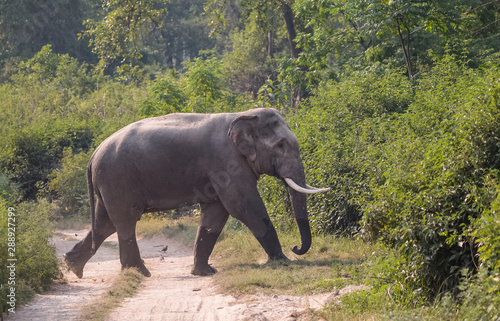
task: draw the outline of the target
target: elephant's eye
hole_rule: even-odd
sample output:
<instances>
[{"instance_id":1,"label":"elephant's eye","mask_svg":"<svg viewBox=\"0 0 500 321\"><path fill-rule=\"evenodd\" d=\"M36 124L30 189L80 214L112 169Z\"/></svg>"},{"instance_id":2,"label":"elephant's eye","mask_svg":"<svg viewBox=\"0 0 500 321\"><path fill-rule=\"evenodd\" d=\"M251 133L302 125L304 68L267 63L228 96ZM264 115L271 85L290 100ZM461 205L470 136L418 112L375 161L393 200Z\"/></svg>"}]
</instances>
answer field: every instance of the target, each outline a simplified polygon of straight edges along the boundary
<instances>
[{"instance_id":1,"label":"elephant's eye","mask_svg":"<svg viewBox=\"0 0 500 321\"><path fill-rule=\"evenodd\" d=\"M284 147L284 142L282 141L278 143L277 146L278 149L283 149Z\"/></svg>"}]
</instances>

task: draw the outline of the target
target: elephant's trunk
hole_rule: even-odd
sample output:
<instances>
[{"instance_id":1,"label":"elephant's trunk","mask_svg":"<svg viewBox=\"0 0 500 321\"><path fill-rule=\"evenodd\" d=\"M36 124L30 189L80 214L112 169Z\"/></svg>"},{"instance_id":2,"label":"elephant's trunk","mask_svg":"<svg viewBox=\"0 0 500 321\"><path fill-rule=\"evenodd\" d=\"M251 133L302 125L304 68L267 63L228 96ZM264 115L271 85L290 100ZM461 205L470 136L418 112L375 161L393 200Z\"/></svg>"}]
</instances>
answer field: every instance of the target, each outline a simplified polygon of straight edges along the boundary
<instances>
[{"instance_id":1,"label":"elephant's trunk","mask_svg":"<svg viewBox=\"0 0 500 321\"><path fill-rule=\"evenodd\" d=\"M285 182L287 183L293 210L294 212L299 229L301 238L301 247L294 246L292 250L295 254L302 255L308 251L311 245L311 240L312 240L307 209L307 198L306 194L297 190L296 186L292 186L293 183L299 186L306 186L305 179L305 174L301 162L299 168L296 168L293 177L285 178Z\"/></svg>"},{"instance_id":2,"label":"elephant's trunk","mask_svg":"<svg viewBox=\"0 0 500 321\"><path fill-rule=\"evenodd\" d=\"M301 238L301 247L294 246L292 250L295 254L302 255L308 251L311 245L312 240L307 209L307 198L306 194L311 194L328 191L331 188L326 188L320 189L307 185L305 179L305 173L300 157L297 162L292 166L290 170L282 174L282 176L288 187L288 188L293 209L295 215Z\"/></svg>"},{"instance_id":3,"label":"elephant's trunk","mask_svg":"<svg viewBox=\"0 0 500 321\"><path fill-rule=\"evenodd\" d=\"M300 249L296 246L292 248L293 253L300 255L306 254L311 246L311 229L309 225L309 216L307 212L307 201L306 194L312 194L329 191L331 188L319 188L307 186L303 167L301 162L299 168L295 173L295 180L289 177L285 177L285 181L288 186L288 191L290 194L290 198L297 223L299 227L300 236L302 244Z\"/></svg>"},{"instance_id":4,"label":"elephant's trunk","mask_svg":"<svg viewBox=\"0 0 500 321\"><path fill-rule=\"evenodd\" d=\"M289 192L292 205L293 209L295 215L301 238L301 245L300 249L295 245L292 250L295 254L302 255L306 253L309 249L311 245L311 233L309 223L307 208L306 199L306 195L297 191L290 187L289 188Z\"/></svg>"}]
</instances>

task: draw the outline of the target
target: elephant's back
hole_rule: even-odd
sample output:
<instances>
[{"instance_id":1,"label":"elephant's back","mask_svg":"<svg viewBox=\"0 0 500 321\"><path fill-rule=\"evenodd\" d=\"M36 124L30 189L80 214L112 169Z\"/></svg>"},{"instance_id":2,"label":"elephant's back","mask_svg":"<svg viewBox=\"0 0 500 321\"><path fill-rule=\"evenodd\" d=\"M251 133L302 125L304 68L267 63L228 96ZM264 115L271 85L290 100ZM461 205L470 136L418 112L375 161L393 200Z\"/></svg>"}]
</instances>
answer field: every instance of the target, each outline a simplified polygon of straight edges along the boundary
<instances>
[{"instance_id":1,"label":"elephant's back","mask_svg":"<svg viewBox=\"0 0 500 321\"><path fill-rule=\"evenodd\" d=\"M153 161L165 160L165 162L176 163L178 159L189 159L193 157L208 157L214 153L220 153L224 146L231 143L227 133L235 114L171 114L164 116L144 119L125 126L107 138L96 150L91 160L94 166L104 163L108 164L113 163L132 162L136 163L141 159L147 159Z\"/></svg>"}]
</instances>

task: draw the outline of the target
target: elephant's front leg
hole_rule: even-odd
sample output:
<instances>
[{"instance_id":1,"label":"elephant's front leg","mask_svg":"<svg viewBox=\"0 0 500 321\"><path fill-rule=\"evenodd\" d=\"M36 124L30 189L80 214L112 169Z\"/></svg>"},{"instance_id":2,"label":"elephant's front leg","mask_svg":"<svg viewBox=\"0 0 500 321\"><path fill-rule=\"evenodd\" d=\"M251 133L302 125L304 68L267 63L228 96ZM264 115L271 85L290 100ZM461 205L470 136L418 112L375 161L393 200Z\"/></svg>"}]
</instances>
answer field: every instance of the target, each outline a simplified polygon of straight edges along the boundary
<instances>
[{"instance_id":1,"label":"elephant's front leg","mask_svg":"<svg viewBox=\"0 0 500 321\"><path fill-rule=\"evenodd\" d=\"M247 225L268 255L269 260L283 260L288 261L289 259L283 254L281 246L278 238L277 233L269 218L266 213L266 217L261 220L260 222L251 220L243 223Z\"/></svg>"},{"instance_id":2,"label":"elephant's front leg","mask_svg":"<svg viewBox=\"0 0 500 321\"><path fill-rule=\"evenodd\" d=\"M218 191L221 200L225 207L231 215L244 223L254 235L266 252L270 260L289 260L283 253L277 233L270 219L262 199L259 194L256 185L250 184L241 185L236 184L227 189Z\"/></svg>"},{"instance_id":3,"label":"elephant's front leg","mask_svg":"<svg viewBox=\"0 0 500 321\"><path fill-rule=\"evenodd\" d=\"M208 259L212 252L216 242L228 218L229 214L220 202L213 202L215 203L201 204L201 218L197 233L194 249L194 265L191 273L194 275L199 275L204 276L213 274L217 272L216 269L208 264Z\"/></svg>"}]
</instances>

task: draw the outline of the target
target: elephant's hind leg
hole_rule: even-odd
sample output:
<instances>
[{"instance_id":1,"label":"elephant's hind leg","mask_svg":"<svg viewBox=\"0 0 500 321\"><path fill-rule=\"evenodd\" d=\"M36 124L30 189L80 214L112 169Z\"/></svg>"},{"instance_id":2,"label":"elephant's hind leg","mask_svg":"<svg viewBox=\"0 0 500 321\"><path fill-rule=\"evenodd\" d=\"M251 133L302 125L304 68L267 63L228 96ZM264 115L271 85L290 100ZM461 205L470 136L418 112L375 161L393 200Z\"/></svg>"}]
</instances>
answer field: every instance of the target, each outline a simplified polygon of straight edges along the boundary
<instances>
[{"instance_id":1,"label":"elephant's hind leg","mask_svg":"<svg viewBox=\"0 0 500 321\"><path fill-rule=\"evenodd\" d=\"M64 256L65 261L70 270L76 274L80 278L82 278L84 266L93 255L92 250L92 231L90 231L83 240L79 242L68 252ZM96 206L96 214L95 249L97 250L106 238L108 237L117 230L109 218L105 208L102 203L98 199Z\"/></svg>"},{"instance_id":2,"label":"elephant's hind leg","mask_svg":"<svg viewBox=\"0 0 500 321\"><path fill-rule=\"evenodd\" d=\"M141 259L135 233L136 222L129 222L123 226L122 227L118 226L117 229L119 244L120 258L122 269L126 268L133 267L137 268L140 273L147 277L151 276L151 274L144 264L143 260Z\"/></svg>"},{"instance_id":3,"label":"elephant's hind leg","mask_svg":"<svg viewBox=\"0 0 500 321\"><path fill-rule=\"evenodd\" d=\"M194 265L191 273L194 275L199 275L204 276L213 274L217 272L216 269L208 264L208 259L212 252L216 242L228 218L229 214L220 202L215 203L201 204L201 216L200 225L198 229L194 250Z\"/></svg>"}]
</instances>

